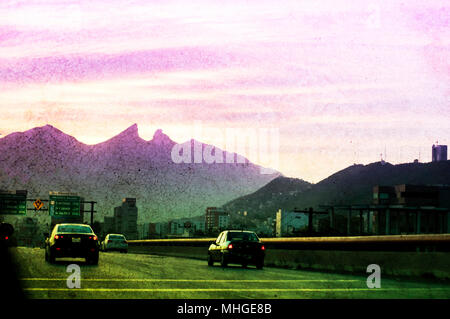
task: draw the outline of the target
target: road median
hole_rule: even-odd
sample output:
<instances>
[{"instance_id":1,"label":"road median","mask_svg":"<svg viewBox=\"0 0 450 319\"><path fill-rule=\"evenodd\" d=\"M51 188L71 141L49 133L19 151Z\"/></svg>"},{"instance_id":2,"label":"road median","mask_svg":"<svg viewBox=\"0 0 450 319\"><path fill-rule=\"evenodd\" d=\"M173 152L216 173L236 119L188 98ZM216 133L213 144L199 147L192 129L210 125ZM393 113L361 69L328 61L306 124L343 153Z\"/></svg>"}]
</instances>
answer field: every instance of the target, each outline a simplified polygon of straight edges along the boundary
<instances>
[{"instance_id":1,"label":"road median","mask_svg":"<svg viewBox=\"0 0 450 319\"><path fill-rule=\"evenodd\" d=\"M394 276L401 276L423 278L433 278L443 280L450 280L450 251L449 253L450 234L442 235L408 235L386 236L348 237L313 237L291 238L263 238L262 240L267 247L265 265L269 266L296 269L310 269L337 272L348 272L354 274L366 274L367 266L371 264L376 264L380 266L384 274ZM206 261L208 246L215 238L197 238L195 239L165 239L129 241L129 251L135 253L152 254L177 257L192 258Z\"/></svg>"}]
</instances>

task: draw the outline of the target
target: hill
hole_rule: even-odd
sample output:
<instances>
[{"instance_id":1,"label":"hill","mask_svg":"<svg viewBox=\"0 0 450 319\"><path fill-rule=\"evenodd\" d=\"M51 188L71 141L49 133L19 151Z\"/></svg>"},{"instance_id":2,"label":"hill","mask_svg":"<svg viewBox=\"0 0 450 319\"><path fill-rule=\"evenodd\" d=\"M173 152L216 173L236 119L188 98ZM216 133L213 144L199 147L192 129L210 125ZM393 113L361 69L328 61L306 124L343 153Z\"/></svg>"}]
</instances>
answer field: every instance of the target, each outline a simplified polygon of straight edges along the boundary
<instances>
[{"instance_id":1,"label":"hill","mask_svg":"<svg viewBox=\"0 0 450 319\"><path fill-rule=\"evenodd\" d=\"M279 176L252 194L246 195L229 202L223 206L228 212L246 211L254 216L253 212L260 212L264 217L269 216L270 212L274 212L279 208L287 205L289 206L292 200L293 200L312 187L313 185L300 179L284 177L285 176Z\"/></svg>"},{"instance_id":2,"label":"hill","mask_svg":"<svg viewBox=\"0 0 450 319\"><path fill-rule=\"evenodd\" d=\"M291 182L284 177L278 177L254 193L234 200L222 206L233 213L246 210L252 219L260 220L275 216L275 212L280 208L288 210L295 208L302 209L312 207L319 210L319 205L350 204L364 204L371 203L373 186L378 185L421 184L450 184L450 161L443 162L421 163L411 163L395 165L378 162L367 165L353 165L334 174L316 184L310 184L299 180Z\"/></svg>"}]
</instances>

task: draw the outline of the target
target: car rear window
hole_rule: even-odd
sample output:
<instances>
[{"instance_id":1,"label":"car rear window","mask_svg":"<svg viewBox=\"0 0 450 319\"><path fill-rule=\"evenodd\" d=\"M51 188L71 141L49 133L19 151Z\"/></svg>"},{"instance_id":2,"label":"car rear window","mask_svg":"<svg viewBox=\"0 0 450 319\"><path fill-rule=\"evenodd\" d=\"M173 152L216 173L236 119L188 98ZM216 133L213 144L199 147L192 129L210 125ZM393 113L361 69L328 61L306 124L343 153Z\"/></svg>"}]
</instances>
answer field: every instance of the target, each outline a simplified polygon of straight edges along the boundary
<instances>
[{"instance_id":1,"label":"car rear window","mask_svg":"<svg viewBox=\"0 0 450 319\"><path fill-rule=\"evenodd\" d=\"M93 232L90 226L76 225L60 225L62 226L58 226L58 228L57 232L60 233L91 233Z\"/></svg>"},{"instance_id":2,"label":"car rear window","mask_svg":"<svg viewBox=\"0 0 450 319\"><path fill-rule=\"evenodd\" d=\"M122 235L111 235L110 234L109 239L124 239L126 238Z\"/></svg>"},{"instance_id":3,"label":"car rear window","mask_svg":"<svg viewBox=\"0 0 450 319\"><path fill-rule=\"evenodd\" d=\"M252 241L259 241L259 238L254 233L238 232L229 232L227 238L229 240L233 240Z\"/></svg>"}]
</instances>

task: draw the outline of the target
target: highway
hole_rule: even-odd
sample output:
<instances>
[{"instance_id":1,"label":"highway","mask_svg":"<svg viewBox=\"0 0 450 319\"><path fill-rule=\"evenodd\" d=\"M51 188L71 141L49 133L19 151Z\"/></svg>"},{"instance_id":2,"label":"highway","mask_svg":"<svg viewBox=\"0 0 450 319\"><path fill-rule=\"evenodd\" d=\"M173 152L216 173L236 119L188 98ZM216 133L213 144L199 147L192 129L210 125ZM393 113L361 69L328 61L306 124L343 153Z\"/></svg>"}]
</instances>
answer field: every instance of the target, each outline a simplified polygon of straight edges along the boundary
<instances>
[{"instance_id":1,"label":"highway","mask_svg":"<svg viewBox=\"0 0 450 319\"><path fill-rule=\"evenodd\" d=\"M119 298L156 299L231 298L235 299L250 298L402 298L450 298L450 284L408 280L381 278L381 288L369 289L366 284L367 276L359 276L265 267L262 271L250 266L245 269L237 265L232 265L224 269L217 264L213 267L208 267L206 261L182 258L128 253L124 254L112 252L100 253L99 265L86 265L83 259L58 259L54 265L44 261L44 250L40 248L11 247L24 292L28 298L49 299L82 298L97 299L115 299ZM67 277L72 274L66 271L69 264L79 264L81 271L81 288L67 288Z\"/></svg>"}]
</instances>

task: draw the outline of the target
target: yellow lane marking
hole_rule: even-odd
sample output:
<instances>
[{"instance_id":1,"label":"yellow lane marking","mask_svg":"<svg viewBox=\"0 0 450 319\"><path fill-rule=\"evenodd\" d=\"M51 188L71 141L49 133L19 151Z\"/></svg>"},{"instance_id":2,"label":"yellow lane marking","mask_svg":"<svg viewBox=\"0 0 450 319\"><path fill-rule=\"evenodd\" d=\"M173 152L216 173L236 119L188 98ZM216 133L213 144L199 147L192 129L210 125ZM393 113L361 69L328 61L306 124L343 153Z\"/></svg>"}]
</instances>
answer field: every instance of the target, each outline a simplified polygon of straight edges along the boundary
<instances>
[{"instance_id":1,"label":"yellow lane marking","mask_svg":"<svg viewBox=\"0 0 450 319\"><path fill-rule=\"evenodd\" d=\"M420 290L430 290L427 288L375 288L374 289L368 288L325 288L321 289L307 288L267 288L263 289L235 288L185 288L187 289L172 288L139 289L129 288L76 288L72 289L68 288L23 288L27 291L69 291L73 292L77 291L84 292L327 292L325 291L334 292L346 292L369 291L379 291ZM450 290L450 288L434 288L431 290Z\"/></svg>"},{"instance_id":2,"label":"yellow lane marking","mask_svg":"<svg viewBox=\"0 0 450 319\"><path fill-rule=\"evenodd\" d=\"M122 278L114 278L110 279L106 278L87 278L85 279L81 278L81 281L88 281L111 282L244 282L249 283L256 282L254 283L267 282L363 282L360 280L320 280L298 279L273 279L263 280L265 279L257 280L231 280L223 279L225 280L191 279L156 279ZM28 281L64 281L68 278L22 278L19 280Z\"/></svg>"}]
</instances>

